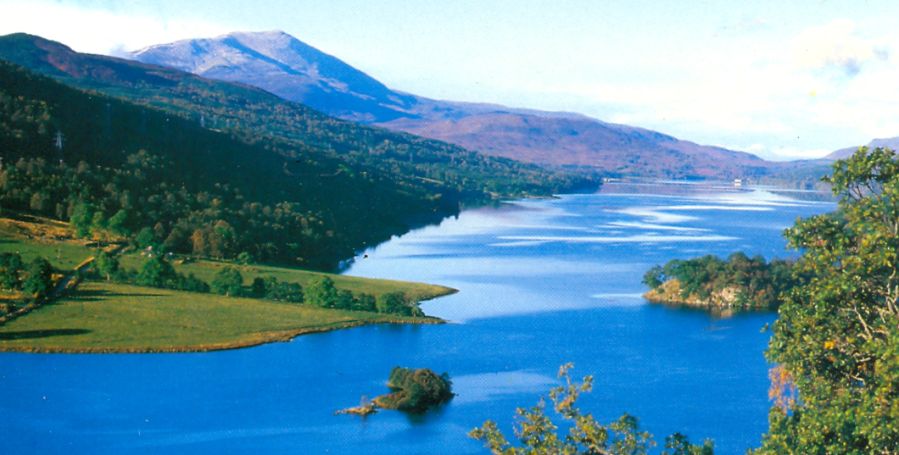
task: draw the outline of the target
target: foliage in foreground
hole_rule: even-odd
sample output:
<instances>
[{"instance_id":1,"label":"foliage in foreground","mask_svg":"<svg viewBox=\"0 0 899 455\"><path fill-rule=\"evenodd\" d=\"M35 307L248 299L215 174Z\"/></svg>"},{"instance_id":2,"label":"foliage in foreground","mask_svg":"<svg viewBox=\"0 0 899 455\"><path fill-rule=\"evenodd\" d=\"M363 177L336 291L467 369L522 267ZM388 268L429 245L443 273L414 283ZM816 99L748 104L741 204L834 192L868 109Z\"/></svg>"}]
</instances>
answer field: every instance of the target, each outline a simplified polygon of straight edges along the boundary
<instances>
[{"instance_id":1,"label":"foliage in foreground","mask_svg":"<svg viewBox=\"0 0 899 455\"><path fill-rule=\"evenodd\" d=\"M519 408L516 412L515 435L521 445L514 447L495 422L489 420L469 433L472 438L482 441L486 447L496 454L512 455L519 454L606 454L610 455L645 454L655 444L650 433L640 430L637 418L626 413L617 420L607 425L597 422L591 414L582 412L576 405L580 395L592 390L592 376L585 376L580 384L572 380L568 371L574 366L569 363L561 367L558 374L563 384L550 390L549 396L556 414L564 419L563 425L569 428L567 434L559 432L559 427L547 414L545 400L541 398L537 405L529 409ZM701 445L691 444L686 436L676 433L666 438L663 454L678 455L709 455L713 453L713 443L708 440Z\"/></svg>"},{"instance_id":2,"label":"foliage in foreground","mask_svg":"<svg viewBox=\"0 0 899 455\"><path fill-rule=\"evenodd\" d=\"M832 176L826 179L840 199L837 211L801 220L786 233L790 246L804 250L795 267L797 272L814 278L795 288L781 308L768 351L769 359L780 364L781 373L772 375L772 390L775 404L770 413L770 428L758 452L767 454L848 453L883 454L899 452L899 287L899 163L894 151L879 148L869 151L863 147L850 158L835 163Z\"/></svg>"}]
</instances>

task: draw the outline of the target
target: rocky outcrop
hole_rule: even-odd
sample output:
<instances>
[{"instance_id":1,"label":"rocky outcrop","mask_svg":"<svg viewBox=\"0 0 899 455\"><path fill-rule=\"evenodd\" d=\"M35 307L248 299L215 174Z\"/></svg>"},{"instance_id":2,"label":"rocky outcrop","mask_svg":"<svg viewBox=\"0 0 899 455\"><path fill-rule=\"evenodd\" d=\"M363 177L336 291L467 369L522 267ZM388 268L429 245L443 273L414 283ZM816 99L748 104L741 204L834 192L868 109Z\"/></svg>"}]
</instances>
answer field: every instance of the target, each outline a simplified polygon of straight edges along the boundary
<instances>
[{"instance_id":1,"label":"rocky outcrop","mask_svg":"<svg viewBox=\"0 0 899 455\"><path fill-rule=\"evenodd\" d=\"M673 305L678 305L710 309L727 310L733 310L744 309L743 299L740 299L741 290L735 286L727 287L719 291L712 292L707 298L702 298L696 294L691 294L686 297L682 297L682 291L680 283L677 279L672 279L665 282L657 288L649 290L644 294L644 298L650 302Z\"/></svg>"}]
</instances>

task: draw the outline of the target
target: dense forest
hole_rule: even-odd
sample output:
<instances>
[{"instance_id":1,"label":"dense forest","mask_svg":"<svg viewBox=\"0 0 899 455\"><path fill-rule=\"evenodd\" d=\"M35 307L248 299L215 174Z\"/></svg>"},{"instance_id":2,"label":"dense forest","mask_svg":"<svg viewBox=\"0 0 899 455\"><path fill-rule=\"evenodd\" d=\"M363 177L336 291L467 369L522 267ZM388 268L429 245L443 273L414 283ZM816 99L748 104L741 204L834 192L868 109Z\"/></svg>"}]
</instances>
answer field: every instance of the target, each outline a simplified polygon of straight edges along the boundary
<instances>
[{"instance_id":1,"label":"dense forest","mask_svg":"<svg viewBox=\"0 0 899 455\"><path fill-rule=\"evenodd\" d=\"M469 164L470 168L446 165L447 172L466 174L453 184L408 174L402 169L387 171L328 152L301 146L300 153L275 139L246 142L229 133L202 127L202 123L99 94L79 91L11 64L0 63L0 207L71 221L82 236L118 235L130 238L140 246L216 258L233 258L243 253L256 260L300 265L329 270L354 252L424 223L457 213L462 203L483 203L494 196L481 190L490 183L479 179L478 172L493 172L509 186L498 197L526 194L525 186L543 194L561 189L549 173L533 169L518 176L516 164L506 166L491 162ZM528 183L529 178L548 180L547 186ZM461 151L460 160L470 152Z\"/></svg>"},{"instance_id":2,"label":"dense forest","mask_svg":"<svg viewBox=\"0 0 899 455\"><path fill-rule=\"evenodd\" d=\"M805 279L792 274L792 262L780 260L767 261L761 256L750 258L740 251L729 256L726 261L712 255L686 260L671 260L663 266L656 266L647 271L643 278L643 283L650 287L661 300L673 302L677 301L702 303L707 301L709 306L724 306L735 309L775 309L791 289ZM677 295L665 295L665 292L675 292Z\"/></svg>"},{"instance_id":3,"label":"dense forest","mask_svg":"<svg viewBox=\"0 0 899 455\"><path fill-rule=\"evenodd\" d=\"M141 247L154 246L171 251L214 257L234 257L244 251L259 260L290 262L321 268L333 267L336 260L351 255L354 248L379 241L409 226L409 213L433 213L433 220L453 212L457 208L438 199L416 198L387 179L339 172L340 162L321 159L299 165L259 147L242 144L221 133L205 130L194 123L153 110L97 95L86 94L0 62L0 153L4 161L0 176L0 206L70 221L84 235L104 231L135 238ZM290 175L293 165L314 175L301 179Z\"/></svg>"}]
</instances>

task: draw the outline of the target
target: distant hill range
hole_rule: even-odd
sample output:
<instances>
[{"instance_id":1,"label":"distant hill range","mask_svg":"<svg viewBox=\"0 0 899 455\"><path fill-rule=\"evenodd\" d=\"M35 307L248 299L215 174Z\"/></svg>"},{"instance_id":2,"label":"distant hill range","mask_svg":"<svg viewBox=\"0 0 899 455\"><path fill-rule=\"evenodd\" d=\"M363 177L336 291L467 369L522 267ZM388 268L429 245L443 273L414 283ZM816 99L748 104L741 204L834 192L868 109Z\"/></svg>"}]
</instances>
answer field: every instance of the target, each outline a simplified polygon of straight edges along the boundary
<instances>
[{"instance_id":1,"label":"distant hill range","mask_svg":"<svg viewBox=\"0 0 899 455\"><path fill-rule=\"evenodd\" d=\"M171 67L211 78L244 83L261 88L288 100L300 102L331 115L452 143L481 153L545 165L595 169L607 175L674 178L741 178L814 175L823 173L824 165L816 161L785 164L766 161L752 154L697 144L647 129L603 122L583 115L511 108L495 105L440 101L392 90L377 80L334 57L318 50L283 32L233 33L215 38L187 40L153 46L131 53L133 58L142 62Z\"/></svg>"},{"instance_id":2,"label":"distant hill range","mask_svg":"<svg viewBox=\"0 0 899 455\"><path fill-rule=\"evenodd\" d=\"M899 151L899 137L894 137L892 138L884 138L874 139L867 144L866 144L868 148L884 147ZM859 147L848 147L837 150L826 156L825 159L830 160L844 159L852 155Z\"/></svg>"}]
</instances>

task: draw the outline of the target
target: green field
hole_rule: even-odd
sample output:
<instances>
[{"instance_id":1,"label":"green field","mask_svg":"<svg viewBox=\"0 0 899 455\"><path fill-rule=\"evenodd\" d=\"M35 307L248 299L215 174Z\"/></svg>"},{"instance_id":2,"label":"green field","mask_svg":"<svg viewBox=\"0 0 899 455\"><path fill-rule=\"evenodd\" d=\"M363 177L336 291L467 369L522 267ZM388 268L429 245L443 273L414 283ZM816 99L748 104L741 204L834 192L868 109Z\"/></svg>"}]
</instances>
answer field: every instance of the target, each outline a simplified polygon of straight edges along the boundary
<instances>
[{"instance_id":1,"label":"green field","mask_svg":"<svg viewBox=\"0 0 899 455\"><path fill-rule=\"evenodd\" d=\"M185 263L175 260L173 264L179 273L192 274L209 284L220 269L230 265L238 268L244 278L245 285L250 285L255 277L273 276L283 282L294 282L304 286L316 278L327 275L334 281L337 288L350 291L355 294L366 293L376 296L390 292L402 292L411 300L421 301L449 294L456 291L450 288L429 284L364 278L316 272L294 268L254 264L250 265L239 265L228 262L208 260L198 260ZM40 256L47 258L57 269L64 270L73 268L87 258L97 254L97 250L71 240L71 231L67 223L35 217L26 217L22 219L0 218L0 253L7 252L19 253L26 263ZM121 267L139 271L146 259L137 252L119 255ZM52 236L63 240L52 240Z\"/></svg>"},{"instance_id":2,"label":"green field","mask_svg":"<svg viewBox=\"0 0 899 455\"><path fill-rule=\"evenodd\" d=\"M0 325L0 351L49 352L171 352L202 351L246 347L274 341L286 341L298 335L374 323L432 323L441 321L433 318L416 318L374 313L324 309L307 305L151 288L104 282L85 282L71 295ZM175 269L182 274L191 273L209 283L221 268L231 265L239 269L248 286L255 277L273 275L281 281L298 283L305 286L312 280L323 275L331 276L337 288L376 296L389 292L401 292L411 299L422 301L456 292L446 287L426 284L335 275L290 268L259 265L238 265L226 262L200 260L182 264L175 260ZM98 251L71 240L67 224L41 219L19 220L0 217L0 252L18 252L26 262L40 256L47 258L59 269L71 269ZM146 259L136 252L120 256L122 267L139 270Z\"/></svg>"},{"instance_id":3,"label":"green field","mask_svg":"<svg viewBox=\"0 0 899 455\"><path fill-rule=\"evenodd\" d=\"M425 300L453 293L453 289L442 286L420 283L364 278L342 275L328 274L293 268L253 264L249 265L236 265L232 263L207 260L199 260L182 264L174 261L176 271L185 274L193 273L196 277L208 283L212 281L216 273L222 268L228 266L237 267L244 279L244 284L249 285L255 277L274 275L279 281L295 282L305 287L313 279L323 276L328 276L334 281L336 288L348 290L354 293L367 293L376 296L390 292L401 292L411 299L418 301ZM123 267L138 270L146 260L138 254L134 253L120 256L120 263Z\"/></svg>"},{"instance_id":4,"label":"green field","mask_svg":"<svg viewBox=\"0 0 899 455\"><path fill-rule=\"evenodd\" d=\"M86 246L81 242L72 240L71 231L67 223L60 222L44 218L21 215L16 218L0 217L0 253L19 253L26 263L37 257L44 257L60 270L71 269L96 252L95 250Z\"/></svg>"},{"instance_id":5,"label":"green field","mask_svg":"<svg viewBox=\"0 0 899 455\"><path fill-rule=\"evenodd\" d=\"M95 254L96 250L76 243L62 242L42 243L37 241L23 240L4 237L0 237L0 253L19 253L22 257L24 262L28 263L35 258L40 256L46 258L57 268L63 270L71 269L80 263L85 259Z\"/></svg>"},{"instance_id":6,"label":"green field","mask_svg":"<svg viewBox=\"0 0 899 455\"><path fill-rule=\"evenodd\" d=\"M322 309L306 305L227 297L210 294L198 294L101 282L86 282L70 297L44 306L26 315L0 326L0 351L51 352L176 352L203 351L244 347L275 341L286 341L297 335L374 323L432 323L440 321L432 318L414 318L372 313Z\"/></svg>"}]
</instances>

